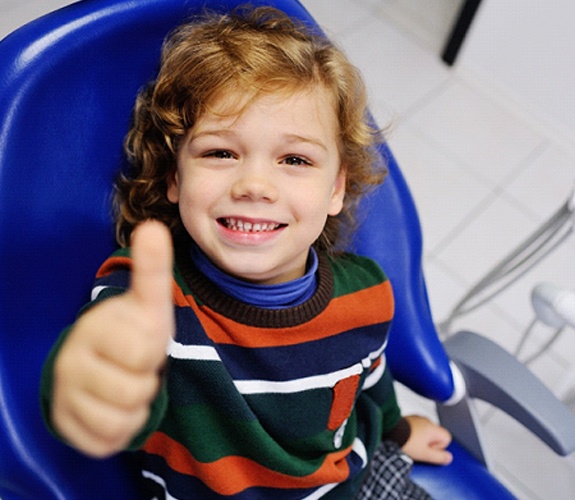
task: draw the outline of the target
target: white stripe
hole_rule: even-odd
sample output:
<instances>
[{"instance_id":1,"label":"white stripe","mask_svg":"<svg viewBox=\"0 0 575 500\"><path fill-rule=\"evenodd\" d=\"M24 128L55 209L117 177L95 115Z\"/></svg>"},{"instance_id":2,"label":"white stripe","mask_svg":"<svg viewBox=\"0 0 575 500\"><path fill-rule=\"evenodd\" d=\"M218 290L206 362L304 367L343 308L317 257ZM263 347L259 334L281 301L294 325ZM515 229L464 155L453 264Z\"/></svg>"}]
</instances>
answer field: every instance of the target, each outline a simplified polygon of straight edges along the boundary
<instances>
[{"instance_id":1,"label":"white stripe","mask_svg":"<svg viewBox=\"0 0 575 500\"><path fill-rule=\"evenodd\" d=\"M168 347L168 355L173 358L183 360L222 361L215 348L210 346L192 345L184 345L172 340Z\"/></svg>"},{"instance_id":2,"label":"white stripe","mask_svg":"<svg viewBox=\"0 0 575 500\"><path fill-rule=\"evenodd\" d=\"M362 390L366 390L372 387L377 384L383 375L385 370L386 364L386 360L385 356L382 356L380 365L376 367L376 368L372 373L367 376L364 382Z\"/></svg>"},{"instance_id":3,"label":"white stripe","mask_svg":"<svg viewBox=\"0 0 575 500\"><path fill-rule=\"evenodd\" d=\"M242 394L275 393L289 393L318 388L332 387L341 380L354 375L360 375L363 371L363 366L359 363L348 368L327 374L308 377L286 381L247 380L235 381L235 385Z\"/></svg>"},{"instance_id":4,"label":"white stripe","mask_svg":"<svg viewBox=\"0 0 575 500\"><path fill-rule=\"evenodd\" d=\"M96 299L102 291L108 288L111 288L108 286L97 286L93 288L91 292L91 299L92 301L96 300Z\"/></svg>"},{"instance_id":5,"label":"white stripe","mask_svg":"<svg viewBox=\"0 0 575 500\"><path fill-rule=\"evenodd\" d=\"M348 377L355 375L359 375L366 369L370 367L374 360L381 356L387 344L387 339L381 347L371 353L359 363L348 368L327 374L286 381L247 380L235 381L235 384L241 394L278 393L290 393L319 388L334 387L337 382Z\"/></svg>"},{"instance_id":6,"label":"white stripe","mask_svg":"<svg viewBox=\"0 0 575 500\"><path fill-rule=\"evenodd\" d=\"M364 369L368 369L376 358L380 357L386 346L385 342L380 348L370 354L359 363L344 369L326 374L318 375L285 381L257 380L235 380L234 383L239 392L243 394L282 393L282 394L293 393L313 389L334 387L341 380L356 375L361 375ZM215 347L196 345L184 345L172 340L168 347L168 355L173 358L183 360L222 361ZM375 384L383 373L383 368L379 367L366 379L365 388L369 381Z\"/></svg>"},{"instance_id":7,"label":"white stripe","mask_svg":"<svg viewBox=\"0 0 575 500\"><path fill-rule=\"evenodd\" d=\"M362 360L363 365L366 369L370 367L374 361L382 355L387 345L388 339L386 339L382 346L375 351L371 352L367 357Z\"/></svg>"},{"instance_id":8,"label":"white stripe","mask_svg":"<svg viewBox=\"0 0 575 500\"><path fill-rule=\"evenodd\" d=\"M316 490L310 495L304 498L303 500L316 500L321 498L328 492L340 484L341 483L330 483L321 487Z\"/></svg>"},{"instance_id":9,"label":"white stripe","mask_svg":"<svg viewBox=\"0 0 575 500\"><path fill-rule=\"evenodd\" d=\"M153 480L155 482L163 488L165 492L165 499L168 500L179 500L175 497L174 497L168 492L165 480L159 476L156 475L149 471L143 470L142 469L142 474L145 478Z\"/></svg>"},{"instance_id":10,"label":"white stripe","mask_svg":"<svg viewBox=\"0 0 575 500\"><path fill-rule=\"evenodd\" d=\"M367 451L364 444L360 439L356 437L354 440L352 447L353 451L362 459L362 469L366 467L368 463L368 460Z\"/></svg>"}]
</instances>

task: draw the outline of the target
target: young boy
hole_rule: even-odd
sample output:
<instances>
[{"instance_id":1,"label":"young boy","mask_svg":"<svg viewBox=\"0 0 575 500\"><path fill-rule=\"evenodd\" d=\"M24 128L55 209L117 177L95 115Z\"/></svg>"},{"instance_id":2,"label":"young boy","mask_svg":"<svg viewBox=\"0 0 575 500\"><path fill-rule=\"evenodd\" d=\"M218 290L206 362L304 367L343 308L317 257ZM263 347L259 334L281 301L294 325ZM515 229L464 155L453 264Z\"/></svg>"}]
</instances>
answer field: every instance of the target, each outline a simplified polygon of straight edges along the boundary
<instances>
[{"instance_id":1,"label":"young boy","mask_svg":"<svg viewBox=\"0 0 575 500\"><path fill-rule=\"evenodd\" d=\"M383 178L374 153L378 134L368 126L363 83L356 70L336 47L275 10L263 8L222 16L210 15L180 27L165 41L159 75L139 96L125 147L133 168L117 184L117 234L123 248L106 261L98 272L91 304L63 334L46 363L42 389L43 413L54 432L80 451L99 458L129 449L140 462L147 496L174 498L382 498L382 492L392 498L425 498L427 494L408 480L409 459L448 464L449 432L426 419L414 416L401 418L384 354L393 308L391 285L377 265L368 259L334 251L344 221L350 222L360 194Z\"/></svg>"}]
</instances>

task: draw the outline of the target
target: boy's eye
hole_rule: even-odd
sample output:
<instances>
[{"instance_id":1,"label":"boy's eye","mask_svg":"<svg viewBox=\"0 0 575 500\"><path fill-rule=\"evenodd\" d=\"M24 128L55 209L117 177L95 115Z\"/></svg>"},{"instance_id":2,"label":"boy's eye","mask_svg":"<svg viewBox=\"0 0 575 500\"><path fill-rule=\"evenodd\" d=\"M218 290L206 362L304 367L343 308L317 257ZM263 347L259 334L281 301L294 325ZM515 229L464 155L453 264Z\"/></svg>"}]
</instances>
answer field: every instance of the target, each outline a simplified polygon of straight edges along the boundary
<instances>
[{"instance_id":1,"label":"boy's eye","mask_svg":"<svg viewBox=\"0 0 575 500\"><path fill-rule=\"evenodd\" d=\"M293 166L310 166L311 162L306 159L299 156L292 156L285 157L284 162L287 164Z\"/></svg>"},{"instance_id":2,"label":"boy's eye","mask_svg":"<svg viewBox=\"0 0 575 500\"><path fill-rule=\"evenodd\" d=\"M220 159L233 159L234 155L229 151L225 150L213 150L215 151L210 151L203 156L208 157L212 157Z\"/></svg>"}]
</instances>

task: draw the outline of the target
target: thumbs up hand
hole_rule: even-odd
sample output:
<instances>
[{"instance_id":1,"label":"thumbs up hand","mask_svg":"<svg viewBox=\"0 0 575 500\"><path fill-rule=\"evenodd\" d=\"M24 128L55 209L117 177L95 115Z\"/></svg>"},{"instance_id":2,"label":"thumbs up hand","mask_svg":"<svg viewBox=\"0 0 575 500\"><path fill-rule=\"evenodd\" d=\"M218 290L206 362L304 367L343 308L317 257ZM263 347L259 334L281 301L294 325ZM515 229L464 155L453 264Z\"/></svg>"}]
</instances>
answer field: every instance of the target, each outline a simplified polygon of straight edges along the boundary
<instances>
[{"instance_id":1,"label":"thumbs up hand","mask_svg":"<svg viewBox=\"0 0 575 500\"><path fill-rule=\"evenodd\" d=\"M58 355L54 369L52 420L56 430L72 445L87 454L96 457L105 457L124 449L149 418L150 406L161 385L161 372L166 360L166 347L175 330L174 311L172 293L172 245L168 228L157 222L149 221L138 227L133 234L131 253L133 261L131 288L123 295L106 300L86 312L77 322Z\"/></svg>"}]
</instances>

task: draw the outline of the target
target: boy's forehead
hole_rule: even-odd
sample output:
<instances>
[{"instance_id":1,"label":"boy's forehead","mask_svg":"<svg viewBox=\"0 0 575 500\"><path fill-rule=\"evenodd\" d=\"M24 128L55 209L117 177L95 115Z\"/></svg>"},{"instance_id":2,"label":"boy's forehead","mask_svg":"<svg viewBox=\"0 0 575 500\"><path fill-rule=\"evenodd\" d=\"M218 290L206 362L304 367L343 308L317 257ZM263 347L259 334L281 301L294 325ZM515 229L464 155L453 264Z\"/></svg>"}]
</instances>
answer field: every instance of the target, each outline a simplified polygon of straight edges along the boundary
<instances>
[{"instance_id":1,"label":"boy's forehead","mask_svg":"<svg viewBox=\"0 0 575 500\"><path fill-rule=\"evenodd\" d=\"M304 87L298 87L262 89L228 89L219 92L212 97L197 116L197 120L201 120L206 114L210 114L214 118L238 118L254 103L267 103L274 104L291 101L300 97L309 97L312 105L309 110L310 114L321 108L330 107L335 113L336 121L337 116L334 96L332 92L321 84Z\"/></svg>"},{"instance_id":2,"label":"boy's forehead","mask_svg":"<svg viewBox=\"0 0 575 500\"><path fill-rule=\"evenodd\" d=\"M253 133L256 127L263 127L262 133L270 132L272 137L303 143L313 143L327 151L337 150L341 154L342 149L341 136L341 128L334 100L329 92L325 92L321 86L314 87L288 92L263 92L247 95L239 91L223 94L206 107L201 115L197 117L194 125L188 131L189 137L195 139L205 136L230 136L241 135L244 125Z\"/></svg>"},{"instance_id":3,"label":"boy's forehead","mask_svg":"<svg viewBox=\"0 0 575 500\"><path fill-rule=\"evenodd\" d=\"M204 111L220 116L233 116L241 114L246 107L257 98L257 93L254 91L229 88L221 91L212 96L206 103Z\"/></svg>"}]
</instances>

